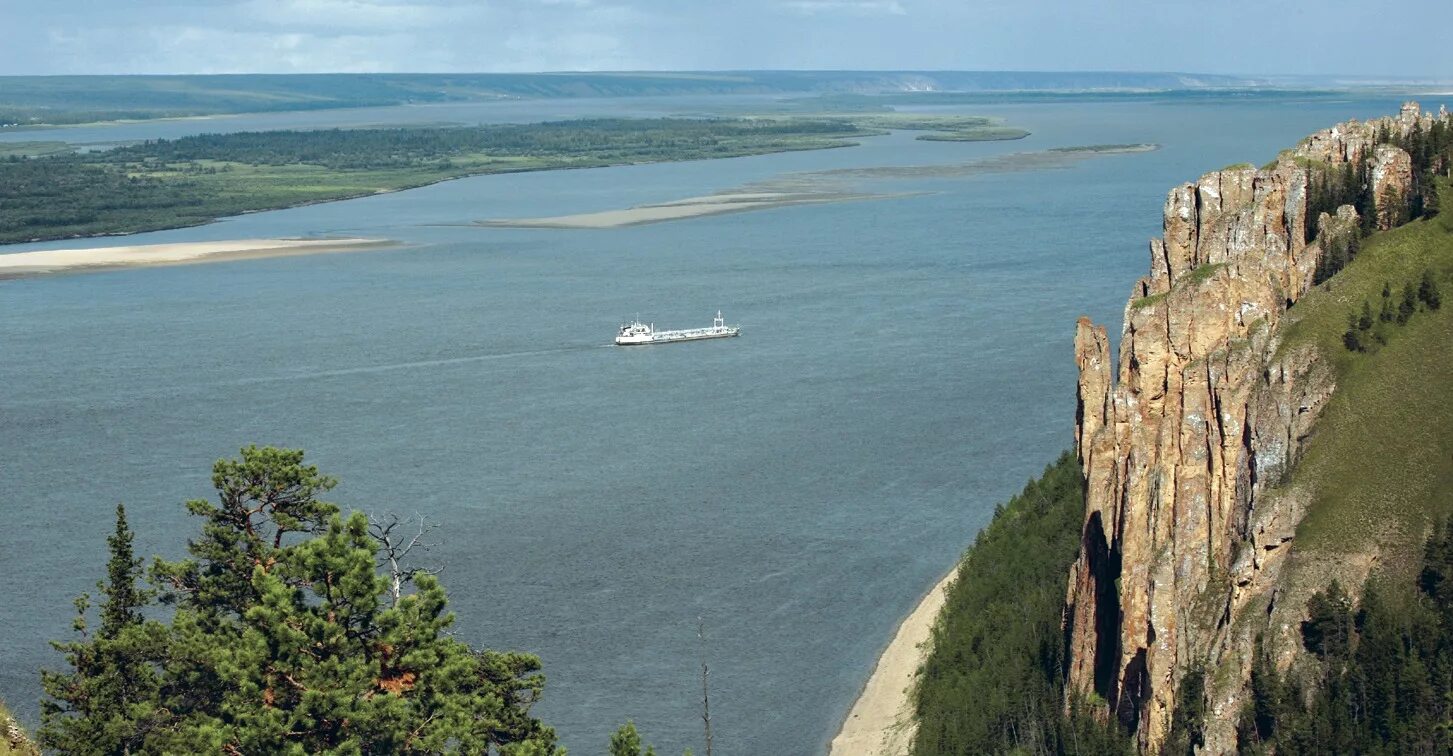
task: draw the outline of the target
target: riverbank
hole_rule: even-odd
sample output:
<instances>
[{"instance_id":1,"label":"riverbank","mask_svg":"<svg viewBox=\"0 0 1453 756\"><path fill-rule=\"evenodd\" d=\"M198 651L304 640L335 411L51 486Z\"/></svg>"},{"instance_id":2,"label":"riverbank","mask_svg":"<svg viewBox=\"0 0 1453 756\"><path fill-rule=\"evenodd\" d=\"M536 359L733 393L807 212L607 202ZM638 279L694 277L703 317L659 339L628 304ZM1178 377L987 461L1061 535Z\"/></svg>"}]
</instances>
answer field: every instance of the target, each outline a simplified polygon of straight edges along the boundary
<instances>
[{"instance_id":1,"label":"riverbank","mask_svg":"<svg viewBox=\"0 0 1453 756\"><path fill-rule=\"evenodd\" d=\"M0 255L0 279L73 272L88 272L133 267L161 266L318 253L356 251L394 246L395 242L383 239L353 238L333 239L257 239L32 251Z\"/></svg>"},{"instance_id":2,"label":"riverbank","mask_svg":"<svg viewBox=\"0 0 1453 756\"><path fill-rule=\"evenodd\" d=\"M904 756L908 753L916 728L913 717L911 692L921 663L927 655L933 627L945 602L948 589L958 573L958 564L928 591L913 610L899 625L892 639L880 655L869 678L830 745L830 756Z\"/></svg>"}]
</instances>

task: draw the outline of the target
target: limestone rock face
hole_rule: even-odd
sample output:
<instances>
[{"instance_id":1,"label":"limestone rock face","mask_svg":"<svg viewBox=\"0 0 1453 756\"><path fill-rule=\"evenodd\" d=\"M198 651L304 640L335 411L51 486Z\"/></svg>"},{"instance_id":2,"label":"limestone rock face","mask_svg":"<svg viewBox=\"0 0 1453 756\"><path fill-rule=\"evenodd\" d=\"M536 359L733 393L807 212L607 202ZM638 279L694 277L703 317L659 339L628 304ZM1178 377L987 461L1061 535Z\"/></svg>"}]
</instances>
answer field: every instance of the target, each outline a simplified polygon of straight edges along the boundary
<instances>
[{"instance_id":1,"label":"limestone rock face","mask_svg":"<svg viewBox=\"0 0 1453 756\"><path fill-rule=\"evenodd\" d=\"M1254 638L1233 637L1229 620L1253 597L1264 596L1291 544L1307 502L1268 493L1294 465L1304 440L1333 390L1329 372L1310 349L1279 355L1279 328L1287 309L1309 289L1322 250L1307 241L1321 227L1333 235L1356 232L1357 214L1350 206L1308 218L1309 165L1355 163L1369 157L1369 181L1410 188L1412 167L1402 149L1374 143L1380 130L1389 134L1426 119L1413 105L1396 118L1345 123L1313 135L1270 167L1220 170L1170 190L1164 208L1164 235L1150 244L1150 273L1137 282L1127 305L1117 361L1113 360L1105 329L1082 319L1076 328L1075 357L1080 372L1076 436L1086 487L1086 510L1080 554L1070 573L1067 600L1069 694L1094 694L1108 702L1112 713L1136 731L1142 751L1158 749L1168 731L1179 679L1192 663L1229 664L1233 681L1247 679ZM1216 713L1206 751L1233 751L1239 684L1209 702Z\"/></svg>"},{"instance_id":2,"label":"limestone rock face","mask_svg":"<svg viewBox=\"0 0 1453 756\"><path fill-rule=\"evenodd\" d=\"M1407 198L1411 196L1413 181L1411 157L1404 149L1390 145L1378 145L1374 152L1369 172L1377 214L1376 225L1379 230L1386 230L1400 224L1400 209L1406 207Z\"/></svg>"}]
</instances>

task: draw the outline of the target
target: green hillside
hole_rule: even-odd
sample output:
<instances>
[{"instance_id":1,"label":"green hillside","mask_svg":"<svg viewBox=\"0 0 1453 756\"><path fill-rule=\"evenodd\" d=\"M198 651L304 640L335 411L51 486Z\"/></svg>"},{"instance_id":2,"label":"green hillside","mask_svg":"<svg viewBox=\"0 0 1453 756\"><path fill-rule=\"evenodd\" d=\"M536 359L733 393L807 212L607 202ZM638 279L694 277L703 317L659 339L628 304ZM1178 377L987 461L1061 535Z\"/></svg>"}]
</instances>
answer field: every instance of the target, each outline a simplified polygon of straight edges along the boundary
<instances>
[{"instance_id":1,"label":"green hillside","mask_svg":"<svg viewBox=\"0 0 1453 756\"><path fill-rule=\"evenodd\" d=\"M1382 541L1385 564L1405 578L1416 563L1430 525L1453 514L1453 342L1453 305L1433 310L1422 301L1404 323L1382 319L1384 287L1394 311L1400 308L1406 287L1420 288L1425 271L1439 290L1453 296L1453 213L1446 213L1367 238L1355 259L1332 279L1312 290L1289 311L1294 322L1286 332L1286 347L1313 342L1334 368L1338 385L1288 483L1309 486L1315 502L1300 525L1296 547L1302 551L1341 553L1356 539L1372 537ZM1352 351L1343 343L1351 318L1360 316L1365 302L1376 319L1366 351ZM1453 200L1453 193L1443 186L1443 201Z\"/></svg>"}]
</instances>

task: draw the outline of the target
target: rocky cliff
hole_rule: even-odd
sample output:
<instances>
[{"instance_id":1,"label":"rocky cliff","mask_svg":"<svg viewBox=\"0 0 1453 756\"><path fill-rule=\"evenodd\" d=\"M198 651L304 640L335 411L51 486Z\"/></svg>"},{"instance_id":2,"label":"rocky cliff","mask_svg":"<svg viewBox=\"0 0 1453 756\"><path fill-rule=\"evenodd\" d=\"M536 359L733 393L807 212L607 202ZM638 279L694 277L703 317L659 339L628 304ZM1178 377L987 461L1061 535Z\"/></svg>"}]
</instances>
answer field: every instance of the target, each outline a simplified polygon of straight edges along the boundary
<instances>
[{"instance_id":1,"label":"rocky cliff","mask_svg":"<svg viewBox=\"0 0 1453 756\"><path fill-rule=\"evenodd\" d=\"M1356 233L1358 211L1350 206L1319 209L1310 198L1319 179L1359 169L1372 190L1376 226L1396 225L1413 190L1410 155L1384 140L1430 126L1435 117L1409 102L1397 117L1344 123L1313 135L1266 167L1222 169L1171 190L1164 207L1164 236L1150 243L1150 273L1136 282L1128 302L1116 360L1105 328L1080 320L1074 354L1080 371L1076 437L1087 493L1080 554L1069 575L1066 619L1069 693L1104 702L1104 710L1135 731L1142 750L1156 749L1169 731L1178 685L1188 669L1204 665L1218 683L1211 686L1206 751L1234 751L1234 720L1258 631L1233 622L1253 600L1269 602L1307 502L1293 492L1277 491L1335 386L1332 372L1312 348L1283 349L1279 336L1285 313L1309 289L1327 241Z\"/></svg>"}]
</instances>

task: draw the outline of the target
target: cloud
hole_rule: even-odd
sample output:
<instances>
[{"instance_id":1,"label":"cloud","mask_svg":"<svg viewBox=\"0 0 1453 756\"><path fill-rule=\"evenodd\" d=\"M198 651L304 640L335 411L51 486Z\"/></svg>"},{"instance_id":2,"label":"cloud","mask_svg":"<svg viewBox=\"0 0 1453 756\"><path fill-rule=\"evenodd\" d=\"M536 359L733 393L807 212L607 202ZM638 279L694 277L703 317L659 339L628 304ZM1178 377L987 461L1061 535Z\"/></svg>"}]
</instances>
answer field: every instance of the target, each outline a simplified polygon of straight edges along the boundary
<instances>
[{"instance_id":1,"label":"cloud","mask_svg":"<svg viewBox=\"0 0 1453 756\"><path fill-rule=\"evenodd\" d=\"M1386 27L1386 9L1364 0L1266 0L1272 5L1236 0L1210 5L1179 0L1119 0L1109 3L1040 0L578 0L67 0L0 0L0 74L489 71L648 69L721 70L757 68L1103 70L1171 70L1212 73L1408 75L1453 79L1453 45L1405 45L1401 37L1370 35L1365 30ZM1431 29L1453 26L1453 4L1445 0L1405 0L1400 13ZM1245 30L1269 24L1299 29L1273 46Z\"/></svg>"},{"instance_id":2,"label":"cloud","mask_svg":"<svg viewBox=\"0 0 1453 756\"><path fill-rule=\"evenodd\" d=\"M416 49L416 39L408 33L366 34L339 32L325 34L270 30L242 31L201 27L157 25L145 30L133 30L129 38L122 40L102 31L53 32L49 42L59 55L95 72L153 73L174 70L175 61L189 61L188 72L203 73L332 71L352 73L402 70L395 67L400 60L415 61L420 69L446 66L451 62L445 57Z\"/></svg>"},{"instance_id":3,"label":"cloud","mask_svg":"<svg viewBox=\"0 0 1453 756\"><path fill-rule=\"evenodd\" d=\"M838 14L857 16L908 15L902 4L894 0L790 0L782 5L790 11L803 15Z\"/></svg>"},{"instance_id":4,"label":"cloud","mask_svg":"<svg viewBox=\"0 0 1453 756\"><path fill-rule=\"evenodd\" d=\"M321 31L374 30L393 32L408 30L429 30L468 18L470 11L467 7L372 0L245 0L237 9L239 14L255 24L273 28L312 29Z\"/></svg>"}]
</instances>

